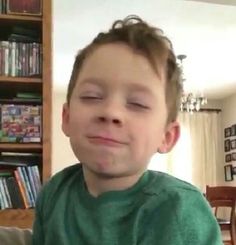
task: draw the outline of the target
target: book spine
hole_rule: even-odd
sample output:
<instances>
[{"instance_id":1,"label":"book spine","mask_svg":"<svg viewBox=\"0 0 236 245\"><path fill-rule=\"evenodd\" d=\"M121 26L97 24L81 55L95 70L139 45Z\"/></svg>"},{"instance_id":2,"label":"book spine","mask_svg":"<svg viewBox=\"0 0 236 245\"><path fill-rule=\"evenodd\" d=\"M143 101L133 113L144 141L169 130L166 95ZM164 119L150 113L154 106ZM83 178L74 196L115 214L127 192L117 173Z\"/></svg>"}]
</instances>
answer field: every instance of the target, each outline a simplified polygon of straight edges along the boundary
<instances>
[{"instance_id":1,"label":"book spine","mask_svg":"<svg viewBox=\"0 0 236 245\"><path fill-rule=\"evenodd\" d=\"M16 42L16 51L15 64L16 72L16 76L20 76L20 70L19 55L19 46L20 46L19 42Z\"/></svg>"},{"instance_id":2,"label":"book spine","mask_svg":"<svg viewBox=\"0 0 236 245\"><path fill-rule=\"evenodd\" d=\"M16 42L11 42L11 76L15 77L16 75Z\"/></svg>"},{"instance_id":3,"label":"book spine","mask_svg":"<svg viewBox=\"0 0 236 245\"><path fill-rule=\"evenodd\" d=\"M9 194L11 200L12 208L16 209L17 207L16 194L13 189L13 187L11 181L11 177L7 178L6 179L6 183Z\"/></svg>"},{"instance_id":4,"label":"book spine","mask_svg":"<svg viewBox=\"0 0 236 245\"><path fill-rule=\"evenodd\" d=\"M32 207L31 197L30 197L27 186L26 181L24 177L23 170L22 172L22 167L17 167L17 170L19 174L22 185L23 184L27 200L27 201L29 205L29 207Z\"/></svg>"},{"instance_id":5,"label":"book spine","mask_svg":"<svg viewBox=\"0 0 236 245\"><path fill-rule=\"evenodd\" d=\"M30 199L31 207L35 207L35 202L31 187L28 175L27 174L26 167L22 167L21 169L23 174L26 185L27 191L29 195L28 195Z\"/></svg>"},{"instance_id":6,"label":"book spine","mask_svg":"<svg viewBox=\"0 0 236 245\"><path fill-rule=\"evenodd\" d=\"M12 204L9 192L6 181L6 178L1 179L3 180L3 185L5 190L8 206L8 208L12 208Z\"/></svg>"},{"instance_id":7,"label":"book spine","mask_svg":"<svg viewBox=\"0 0 236 245\"><path fill-rule=\"evenodd\" d=\"M37 43L33 43L32 45L34 46L32 47L33 49L32 64L32 75L38 74L37 73L36 69L37 59Z\"/></svg>"},{"instance_id":8,"label":"book spine","mask_svg":"<svg viewBox=\"0 0 236 245\"><path fill-rule=\"evenodd\" d=\"M33 175L32 169L30 165L29 167L28 165L27 170L30 182L31 189L32 191L35 202L36 202L37 197L37 193L34 180Z\"/></svg>"},{"instance_id":9,"label":"book spine","mask_svg":"<svg viewBox=\"0 0 236 245\"><path fill-rule=\"evenodd\" d=\"M0 177L0 190L2 198L1 209L4 209L8 207L6 194L5 191L3 184L3 179L4 178Z\"/></svg>"},{"instance_id":10,"label":"book spine","mask_svg":"<svg viewBox=\"0 0 236 245\"><path fill-rule=\"evenodd\" d=\"M39 59L39 74L42 75L43 71L43 46L40 42L39 47L39 54L40 52Z\"/></svg>"},{"instance_id":11,"label":"book spine","mask_svg":"<svg viewBox=\"0 0 236 245\"><path fill-rule=\"evenodd\" d=\"M28 78L29 74L29 43L25 43L25 76L27 76Z\"/></svg>"},{"instance_id":12,"label":"book spine","mask_svg":"<svg viewBox=\"0 0 236 245\"><path fill-rule=\"evenodd\" d=\"M3 56L2 52L3 54L2 47L2 41L0 41L0 75L3 75L2 68L3 64L2 66L2 61L3 57L1 56ZM0 0L0 1L1 1L2 0Z\"/></svg>"},{"instance_id":13,"label":"book spine","mask_svg":"<svg viewBox=\"0 0 236 245\"><path fill-rule=\"evenodd\" d=\"M12 203L13 208L24 208L24 205L23 200L20 193L19 189L17 185L16 179L14 177L10 177L6 179L8 188L10 195Z\"/></svg>"},{"instance_id":14,"label":"book spine","mask_svg":"<svg viewBox=\"0 0 236 245\"><path fill-rule=\"evenodd\" d=\"M17 204L18 208L25 208L24 201L20 191L19 187L15 178L13 177L11 178L12 182L13 188L16 194L17 198Z\"/></svg>"},{"instance_id":15,"label":"book spine","mask_svg":"<svg viewBox=\"0 0 236 245\"><path fill-rule=\"evenodd\" d=\"M15 169L14 173L17 183L21 193L21 197L22 196L25 208L29 208L30 206L27 199L26 192L25 188L22 182L19 172L16 170Z\"/></svg>"},{"instance_id":16,"label":"book spine","mask_svg":"<svg viewBox=\"0 0 236 245\"><path fill-rule=\"evenodd\" d=\"M22 43L22 76L24 76L25 78L26 74L26 65L27 67L26 62L26 43Z\"/></svg>"},{"instance_id":17,"label":"book spine","mask_svg":"<svg viewBox=\"0 0 236 245\"><path fill-rule=\"evenodd\" d=\"M22 51L23 53L22 48L22 44L20 41L18 44L18 49L19 47L18 52L18 68L19 74L18 74L20 77L23 76L23 63L22 59L23 61L22 56Z\"/></svg>"},{"instance_id":18,"label":"book spine","mask_svg":"<svg viewBox=\"0 0 236 245\"><path fill-rule=\"evenodd\" d=\"M3 195L1 191L1 186L0 188L0 210L5 208L4 203L4 199ZM0 181L1 181L1 180L0 179ZM1 184L0 183L0 185L1 185Z\"/></svg>"},{"instance_id":19,"label":"book spine","mask_svg":"<svg viewBox=\"0 0 236 245\"><path fill-rule=\"evenodd\" d=\"M6 12L6 3L7 5L6 0L2 0L2 13L5 14Z\"/></svg>"},{"instance_id":20,"label":"book spine","mask_svg":"<svg viewBox=\"0 0 236 245\"><path fill-rule=\"evenodd\" d=\"M32 165L32 169L34 174L35 183L37 194L38 194L41 189L42 185L41 184L39 170L37 165L33 166Z\"/></svg>"},{"instance_id":21,"label":"book spine","mask_svg":"<svg viewBox=\"0 0 236 245\"><path fill-rule=\"evenodd\" d=\"M32 76L33 74L33 43L29 43L29 76Z\"/></svg>"},{"instance_id":22,"label":"book spine","mask_svg":"<svg viewBox=\"0 0 236 245\"><path fill-rule=\"evenodd\" d=\"M4 55L5 53L4 60L4 66L5 64L4 69L4 75L7 76L9 75L9 42L7 41L3 41L4 49Z\"/></svg>"}]
</instances>

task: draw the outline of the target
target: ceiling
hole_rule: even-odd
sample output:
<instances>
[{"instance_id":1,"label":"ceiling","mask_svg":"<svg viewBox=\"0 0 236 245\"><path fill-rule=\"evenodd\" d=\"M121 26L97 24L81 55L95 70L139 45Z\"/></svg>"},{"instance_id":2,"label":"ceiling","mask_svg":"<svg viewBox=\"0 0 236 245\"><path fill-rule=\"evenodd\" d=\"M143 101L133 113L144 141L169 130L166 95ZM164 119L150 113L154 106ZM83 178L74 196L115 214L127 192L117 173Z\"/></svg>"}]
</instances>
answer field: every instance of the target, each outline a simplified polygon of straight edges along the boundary
<instances>
[{"instance_id":1,"label":"ceiling","mask_svg":"<svg viewBox=\"0 0 236 245\"><path fill-rule=\"evenodd\" d=\"M53 58L53 78L55 90L65 91L70 75L74 59L76 52L90 42L97 33L108 29L115 19L122 18L130 14L136 14L150 23L163 29L165 33L172 41L176 55L186 53L187 57L184 61L184 73L188 90L202 92L210 99L222 99L236 93L236 0L118 0L105 0L101 1L95 0L71 0L69 5L68 1L60 0L55 0L53 3L53 21L54 25L53 42L54 51Z\"/></svg>"}]
</instances>

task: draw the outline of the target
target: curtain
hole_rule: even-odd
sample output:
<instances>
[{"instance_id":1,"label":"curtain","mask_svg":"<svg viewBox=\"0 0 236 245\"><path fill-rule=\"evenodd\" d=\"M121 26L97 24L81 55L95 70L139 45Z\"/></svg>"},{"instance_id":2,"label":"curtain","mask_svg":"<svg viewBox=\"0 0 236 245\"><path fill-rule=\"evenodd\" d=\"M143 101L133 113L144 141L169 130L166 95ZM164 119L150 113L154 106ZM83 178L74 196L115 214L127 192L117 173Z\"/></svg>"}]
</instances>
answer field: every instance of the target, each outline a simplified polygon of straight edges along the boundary
<instances>
[{"instance_id":1,"label":"curtain","mask_svg":"<svg viewBox=\"0 0 236 245\"><path fill-rule=\"evenodd\" d=\"M222 142L221 129L221 114L214 112L197 112L192 114L185 112L180 112L178 120L181 126L181 135L179 140L173 150L167 154L160 154L156 153L152 158L148 167L150 169L166 172L176 177L189 182L195 185L204 192L206 185L216 185L218 176L217 175L217 169L222 163L222 146L220 142Z\"/></svg>"}]
</instances>

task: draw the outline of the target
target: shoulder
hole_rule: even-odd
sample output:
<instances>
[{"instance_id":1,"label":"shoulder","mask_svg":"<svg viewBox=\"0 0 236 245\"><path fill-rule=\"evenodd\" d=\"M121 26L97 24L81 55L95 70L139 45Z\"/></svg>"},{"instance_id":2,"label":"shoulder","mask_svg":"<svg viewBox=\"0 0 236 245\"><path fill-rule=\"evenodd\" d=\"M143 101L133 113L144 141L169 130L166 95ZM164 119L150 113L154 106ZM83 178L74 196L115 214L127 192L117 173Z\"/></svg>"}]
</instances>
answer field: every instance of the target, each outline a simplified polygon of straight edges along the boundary
<instances>
[{"instance_id":1,"label":"shoulder","mask_svg":"<svg viewBox=\"0 0 236 245\"><path fill-rule=\"evenodd\" d=\"M60 188L63 186L66 186L82 175L82 169L81 164L75 164L64 169L57 173L53 176L51 178L43 187L42 191L44 191L46 189L51 189L49 190Z\"/></svg>"},{"instance_id":2,"label":"shoulder","mask_svg":"<svg viewBox=\"0 0 236 245\"><path fill-rule=\"evenodd\" d=\"M172 230L172 234L168 239L172 236L178 237L184 244L221 244L220 241L219 229L215 218L207 201L201 192L194 186L186 182L164 173L151 171L149 173L149 183L144 191L149 197L149 203L146 203L149 210L151 210L149 217L149 222L152 221L158 229Z\"/></svg>"},{"instance_id":3,"label":"shoulder","mask_svg":"<svg viewBox=\"0 0 236 245\"><path fill-rule=\"evenodd\" d=\"M199 189L193 185L185 181L181 180L166 173L155 171L150 171L149 169L148 173L149 177L149 182L144 191L148 193L149 194L158 196L163 195L168 195L169 197L179 195L198 195L202 196L202 193L200 193Z\"/></svg>"},{"instance_id":4,"label":"shoulder","mask_svg":"<svg viewBox=\"0 0 236 245\"><path fill-rule=\"evenodd\" d=\"M148 185L144 188L144 193L149 196L149 200L153 200L157 208L160 204L164 208L171 208L171 212L175 212L176 215L183 215L188 212L191 212L195 207L195 212L198 212L200 210L204 212L211 212L210 207L205 198L198 188L189 183L162 172L149 171L149 181ZM199 207L204 207L203 209Z\"/></svg>"},{"instance_id":5,"label":"shoulder","mask_svg":"<svg viewBox=\"0 0 236 245\"><path fill-rule=\"evenodd\" d=\"M62 195L69 190L75 186L75 182L80 181L78 180L82 178L82 169L81 164L77 164L70 166L57 173L53 176L51 178L48 182L44 184L38 196L36 208L41 209L37 211L42 211L43 208L44 210L44 204L47 205L47 209L50 210L50 205L54 205L60 195Z\"/></svg>"}]
</instances>

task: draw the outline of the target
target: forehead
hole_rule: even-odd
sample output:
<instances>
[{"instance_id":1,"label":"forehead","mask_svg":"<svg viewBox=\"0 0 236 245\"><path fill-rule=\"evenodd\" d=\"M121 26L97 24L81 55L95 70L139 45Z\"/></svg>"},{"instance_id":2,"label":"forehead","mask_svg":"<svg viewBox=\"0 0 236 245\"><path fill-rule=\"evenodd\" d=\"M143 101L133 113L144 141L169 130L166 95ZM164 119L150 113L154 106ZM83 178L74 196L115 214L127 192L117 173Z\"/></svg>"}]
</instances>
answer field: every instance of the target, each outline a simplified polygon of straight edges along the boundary
<instances>
[{"instance_id":1,"label":"forehead","mask_svg":"<svg viewBox=\"0 0 236 245\"><path fill-rule=\"evenodd\" d=\"M153 68L149 60L141 53L139 53L127 45L122 43L113 43L109 44L106 44L96 47L86 58L82 66L78 79L79 81L92 77L96 79L109 80L130 81L130 82L134 81L146 84L154 82L158 84L163 86L164 82L163 75L165 70L159 68L161 74L159 77L156 72Z\"/></svg>"}]
</instances>

